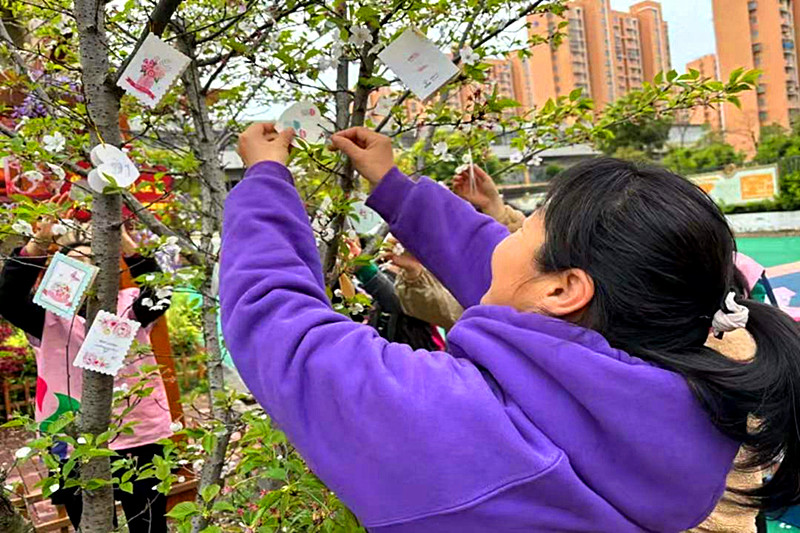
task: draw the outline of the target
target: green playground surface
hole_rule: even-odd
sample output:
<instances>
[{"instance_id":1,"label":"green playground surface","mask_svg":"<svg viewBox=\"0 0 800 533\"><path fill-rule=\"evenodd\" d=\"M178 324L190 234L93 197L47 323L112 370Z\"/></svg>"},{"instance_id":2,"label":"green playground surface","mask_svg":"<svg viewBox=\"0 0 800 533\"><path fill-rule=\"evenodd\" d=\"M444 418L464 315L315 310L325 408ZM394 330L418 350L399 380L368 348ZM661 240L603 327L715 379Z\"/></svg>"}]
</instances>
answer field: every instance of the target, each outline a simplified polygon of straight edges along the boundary
<instances>
[{"instance_id":1,"label":"green playground surface","mask_svg":"<svg viewBox=\"0 0 800 533\"><path fill-rule=\"evenodd\" d=\"M787 237L749 237L737 238L737 242L739 251L755 259L764 266L769 267L800 261L800 237Z\"/></svg>"}]
</instances>

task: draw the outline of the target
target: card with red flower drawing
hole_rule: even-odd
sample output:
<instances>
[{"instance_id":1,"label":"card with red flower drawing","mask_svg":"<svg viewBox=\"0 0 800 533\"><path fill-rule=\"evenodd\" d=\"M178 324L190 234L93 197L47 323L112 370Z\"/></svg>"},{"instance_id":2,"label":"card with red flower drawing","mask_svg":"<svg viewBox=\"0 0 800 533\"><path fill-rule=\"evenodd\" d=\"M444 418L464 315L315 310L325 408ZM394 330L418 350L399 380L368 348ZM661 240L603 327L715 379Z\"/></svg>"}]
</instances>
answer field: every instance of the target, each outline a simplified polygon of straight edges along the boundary
<instances>
[{"instance_id":1,"label":"card with red flower drawing","mask_svg":"<svg viewBox=\"0 0 800 533\"><path fill-rule=\"evenodd\" d=\"M136 321L114 315L105 311L100 311L92 325L73 363L77 367L115 376L124 364L125 358L141 325Z\"/></svg>"},{"instance_id":2,"label":"card with red flower drawing","mask_svg":"<svg viewBox=\"0 0 800 533\"><path fill-rule=\"evenodd\" d=\"M142 103L152 108L156 107L174 82L187 66L190 59L155 35L149 34L118 80L117 85L136 98Z\"/></svg>"},{"instance_id":3,"label":"card with red flower drawing","mask_svg":"<svg viewBox=\"0 0 800 533\"><path fill-rule=\"evenodd\" d=\"M65 318L72 318L80 307L85 292L92 283L99 269L93 265L84 263L60 253L55 253L53 258L34 296L34 302L47 310Z\"/></svg>"}]
</instances>

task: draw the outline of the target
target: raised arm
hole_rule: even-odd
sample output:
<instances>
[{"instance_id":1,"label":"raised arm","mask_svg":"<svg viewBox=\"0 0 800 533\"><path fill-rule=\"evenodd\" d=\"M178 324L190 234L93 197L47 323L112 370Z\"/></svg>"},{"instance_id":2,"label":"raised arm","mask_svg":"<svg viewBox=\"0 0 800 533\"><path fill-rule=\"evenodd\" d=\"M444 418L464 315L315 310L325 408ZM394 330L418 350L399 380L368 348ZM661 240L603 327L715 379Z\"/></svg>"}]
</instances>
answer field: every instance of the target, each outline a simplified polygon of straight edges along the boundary
<instances>
[{"instance_id":1,"label":"raised arm","mask_svg":"<svg viewBox=\"0 0 800 533\"><path fill-rule=\"evenodd\" d=\"M472 206L432 180L424 178L415 183L394 166L390 139L364 128L354 128L336 134L333 138L333 145L348 155L361 175L376 186L367 204L377 211L390 225L392 233L434 274L465 308L478 304L489 286L491 279L491 256L496 245L509 234L507 229L492 219L477 212Z\"/></svg>"},{"instance_id":2,"label":"raised arm","mask_svg":"<svg viewBox=\"0 0 800 533\"><path fill-rule=\"evenodd\" d=\"M321 267L307 214L280 155L264 155L254 161L247 146L262 136L273 137L274 132L250 130L244 134L239 147L250 169L226 200L222 247L220 294L224 335L234 361L249 389L300 451L317 475L351 507L367 527L386 524L457 505L452 499L471 490L478 495L486 483L486 476L465 481L457 476L466 459L482 464L475 456L513 445L519 434L502 427L502 409L474 364L441 352L412 351L408 346L386 342L370 327L355 323L332 310L324 291ZM464 434L487 443L486 451L463 446ZM417 468L418 457L438 456L434 466ZM455 488L453 479L469 486Z\"/></svg>"}]
</instances>

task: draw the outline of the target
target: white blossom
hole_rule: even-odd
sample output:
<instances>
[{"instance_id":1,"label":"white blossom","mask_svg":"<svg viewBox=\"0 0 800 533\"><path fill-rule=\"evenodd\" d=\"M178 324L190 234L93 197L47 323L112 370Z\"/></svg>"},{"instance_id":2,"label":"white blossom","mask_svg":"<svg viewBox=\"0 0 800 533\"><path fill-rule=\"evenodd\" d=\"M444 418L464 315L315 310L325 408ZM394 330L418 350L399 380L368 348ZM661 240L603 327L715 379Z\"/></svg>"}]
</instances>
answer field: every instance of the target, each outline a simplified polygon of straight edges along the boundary
<instances>
[{"instance_id":1,"label":"white blossom","mask_svg":"<svg viewBox=\"0 0 800 533\"><path fill-rule=\"evenodd\" d=\"M340 289L336 289L334 292L334 296L339 297L339 298L343 297L343 294L341 290Z\"/></svg>"},{"instance_id":2,"label":"white blossom","mask_svg":"<svg viewBox=\"0 0 800 533\"><path fill-rule=\"evenodd\" d=\"M445 141L440 141L434 145L434 155L438 157L442 157L448 153L449 147Z\"/></svg>"},{"instance_id":3,"label":"white blossom","mask_svg":"<svg viewBox=\"0 0 800 533\"><path fill-rule=\"evenodd\" d=\"M282 454L278 454L276 457L276 459L280 461L283 460L283 456Z\"/></svg>"},{"instance_id":4,"label":"white blossom","mask_svg":"<svg viewBox=\"0 0 800 533\"><path fill-rule=\"evenodd\" d=\"M51 226L51 231L53 235L57 236L61 236L65 235L68 231L68 229L64 224L58 223L56 223Z\"/></svg>"},{"instance_id":5,"label":"white blossom","mask_svg":"<svg viewBox=\"0 0 800 533\"><path fill-rule=\"evenodd\" d=\"M364 307L363 305L359 303L355 303L352 307L352 311L355 313L361 313L364 311Z\"/></svg>"},{"instance_id":6,"label":"white blossom","mask_svg":"<svg viewBox=\"0 0 800 533\"><path fill-rule=\"evenodd\" d=\"M187 465L189 461L185 459L182 459L177 461L177 464L183 466L183 465Z\"/></svg>"},{"instance_id":7,"label":"white blossom","mask_svg":"<svg viewBox=\"0 0 800 533\"><path fill-rule=\"evenodd\" d=\"M509 157L509 161L513 164L517 164L521 162L523 158L523 154L519 150L515 150L510 153Z\"/></svg>"},{"instance_id":8,"label":"white blossom","mask_svg":"<svg viewBox=\"0 0 800 533\"><path fill-rule=\"evenodd\" d=\"M169 287L164 287L157 289L155 294L157 298L161 300L166 299L172 296L173 292L173 291L172 287L167 286Z\"/></svg>"},{"instance_id":9,"label":"white blossom","mask_svg":"<svg viewBox=\"0 0 800 533\"><path fill-rule=\"evenodd\" d=\"M473 161L472 156L470 152L468 152L462 155L462 163L466 164L468 165L473 163Z\"/></svg>"},{"instance_id":10,"label":"white blossom","mask_svg":"<svg viewBox=\"0 0 800 533\"><path fill-rule=\"evenodd\" d=\"M66 139L60 132L56 131L51 135L44 135L42 144L45 150L52 153L57 152L61 152L65 147L66 143Z\"/></svg>"},{"instance_id":11,"label":"white blossom","mask_svg":"<svg viewBox=\"0 0 800 533\"><path fill-rule=\"evenodd\" d=\"M530 160L530 163L534 166L541 166L543 159L537 155Z\"/></svg>"},{"instance_id":12,"label":"white blossom","mask_svg":"<svg viewBox=\"0 0 800 533\"><path fill-rule=\"evenodd\" d=\"M467 46L461 50L460 54L461 60L464 64L469 65L475 65L480 59L477 53L475 53L471 47Z\"/></svg>"},{"instance_id":13,"label":"white blossom","mask_svg":"<svg viewBox=\"0 0 800 533\"><path fill-rule=\"evenodd\" d=\"M377 54L383 49L384 45L384 44L380 42L378 42L369 50L368 55Z\"/></svg>"},{"instance_id":14,"label":"white blossom","mask_svg":"<svg viewBox=\"0 0 800 533\"><path fill-rule=\"evenodd\" d=\"M325 71L332 68L336 67L338 62L338 58L333 57L329 56L322 56L318 62L317 68L321 71Z\"/></svg>"},{"instance_id":15,"label":"white blossom","mask_svg":"<svg viewBox=\"0 0 800 533\"><path fill-rule=\"evenodd\" d=\"M49 487L50 492L53 493L59 490L60 486L57 482Z\"/></svg>"},{"instance_id":16,"label":"white blossom","mask_svg":"<svg viewBox=\"0 0 800 533\"><path fill-rule=\"evenodd\" d=\"M87 442L87 440L83 437L78 437L76 440L77 443L80 444L86 444Z\"/></svg>"},{"instance_id":17,"label":"white blossom","mask_svg":"<svg viewBox=\"0 0 800 533\"><path fill-rule=\"evenodd\" d=\"M33 230L31 224L26 221L22 220L17 220L12 226L12 230L17 233L22 235L29 236L33 236Z\"/></svg>"},{"instance_id":18,"label":"white blossom","mask_svg":"<svg viewBox=\"0 0 800 533\"><path fill-rule=\"evenodd\" d=\"M166 238L166 244L173 246L178 244L179 240L177 236L170 236Z\"/></svg>"},{"instance_id":19,"label":"white blossom","mask_svg":"<svg viewBox=\"0 0 800 533\"><path fill-rule=\"evenodd\" d=\"M15 128L15 131L19 131L24 128L29 120L29 117L25 116L18 123Z\"/></svg>"},{"instance_id":20,"label":"white blossom","mask_svg":"<svg viewBox=\"0 0 800 533\"><path fill-rule=\"evenodd\" d=\"M350 30L350 36L348 42L355 45L360 47L367 43L373 43L373 37L370 30L365 26L353 26Z\"/></svg>"},{"instance_id":21,"label":"white blossom","mask_svg":"<svg viewBox=\"0 0 800 533\"><path fill-rule=\"evenodd\" d=\"M114 392L119 392L126 393L129 391L129 387L127 383L123 383L118 386L113 388Z\"/></svg>"},{"instance_id":22,"label":"white blossom","mask_svg":"<svg viewBox=\"0 0 800 533\"><path fill-rule=\"evenodd\" d=\"M330 52L331 56L334 60L338 60L344 53L345 43L340 40L337 35L337 37L331 44L331 48Z\"/></svg>"},{"instance_id":23,"label":"white blossom","mask_svg":"<svg viewBox=\"0 0 800 533\"><path fill-rule=\"evenodd\" d=\"M455 170L456 175L457 174L461 174L467 170L468 170L469 166L469 164L461 164L463 165L459 165Z\"/></svg>"},{"instance_id":24,"label":"white blossom","mask_svg":"<svg viewBox=\"0 0 800 533\"><path fill-rule=\"evenodd\" d=\"M202 459L197 459L193 464L193 468L195 471L199 471L201 470L204 463L204 460Z\"/></svg>"},{"instance_id":25,"label":"white blossom","mask_svg":"<svg viewBox=\"0 0 800 533\"><path fill-rule=\"evenodd\" d=\"M22 459L28 457L32 450L30 447L24 446L24 447L17 449L14 455L18 459Z\"/></svg>"},{"instance_id":26,"label":"white blossom","mask_svg":"<svg viewBox=\"0 0 800 533\"><path fill-rule=\"evenodd\" d=\"M181 431L183 428L183 424L179 421L173 421L170 425L170 430L174 433Z\"/></svg>"},{"instance_id":27,"label":"white blossom","mask_svg":"<svg viewBox=\"0 0 800 533\"><path fill-rule=\"evenodd\" d=\"M178 482L180 483L184 483L186 480L185 476L179 476L177 479Z\"/></svg>"},{"instance_id":28,"label":"white blossom","mask_svg":"<svg viewBox=\"0 0 800 533\"><path fill-rule=\"evenodd\" d=\"M59 181L63 181L66 177L66 173L63 168L57 165L50 163L46 163L50 169L52 173L56 176Z\"/></svg>"},{"instance_id":29,"label":"white blossom","mask_svg":"<svg viewBox=\"0 0 800 533\"><path fill-rule=\"evenodd\" d=\"M331 228L327 228L322 234L322 238L327 241L329 241L334 238L335 232L334 234L334 230Z\"/></svg>"},{"instance_id":30,"label":"white blossom","mask_svg":"<svg viewBox=\"0 0 800 533\"><path fill-rule=\"evenodd\" d=\"M145 298L141 300L141 304L145 307L151 309L152 309L155 304L151 298Z\"/></svg>"}]
</instances>

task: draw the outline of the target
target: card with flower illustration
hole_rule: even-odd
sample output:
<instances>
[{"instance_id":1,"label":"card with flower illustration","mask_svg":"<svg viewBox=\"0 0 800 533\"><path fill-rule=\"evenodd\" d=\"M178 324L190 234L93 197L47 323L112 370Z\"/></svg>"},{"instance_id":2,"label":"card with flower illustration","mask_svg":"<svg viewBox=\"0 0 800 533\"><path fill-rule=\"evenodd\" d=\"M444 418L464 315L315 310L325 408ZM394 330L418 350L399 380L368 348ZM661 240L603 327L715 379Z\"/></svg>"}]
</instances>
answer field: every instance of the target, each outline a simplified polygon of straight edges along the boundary
<instances>
[{"instance_id":1,"label":"card with flower illustration","mask_svg":"<svg viewBox=\"0 0 800 533\"><path fill-rule=\"evenodd\" d=\"M277 127L281 131L288 128L294 128L297 138L301 139L311 144L319 143L325 141L326 131L326 127L325 120L318 107L311 102L307 101L301 101L294 104L284 111L278 120Z\"/></svg>"},{"instance_id":2,"label":"card with flower illustration","mask_svg":"<svg viewBox=\"0 0 800 533\"><path fill-rule=\"evenodd\" d=\"M145 105L155 108L177 78L183 71L191 60L155 35L149 34L120 77L117 85L136 98Z\"/></svg>"},{"instance_id":3,"label":"card with flower illustration","mask_svg":"<svg viewBox=\"0 0 800 533\"><path fill-rule=\"evenodd\" d=\"M413 28L408 28L378 55L381 61L388 66L415 95L422 100L426 100L459 73L458 67L432 42Z\"/></svg>"},{"instance_id":4,"label":"card with flower illustration","mask_svg":"<svg viewBox=\"0 0 800 533\"><path fill-rule=\"evenodd\" d=\"M93 282L99 269L93 265L84 263L60 253L56 253L53 258L33 298L34 303L64 318L70 318L75 315L80 306L86 291Z\"/></svg>"},{"instance_id":5,"label":"card with flower illustration","mask_svg":"<svg viewBox=\"0 0 800 533\"><path fill-rule=\"evenodd\" d=\"M73 363L77 367L115 376L124 365L125 358L131 346L140 327L138 322L103 311L99 311Z\"/></svg>"}]
</instances>

